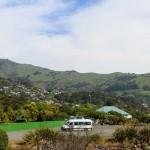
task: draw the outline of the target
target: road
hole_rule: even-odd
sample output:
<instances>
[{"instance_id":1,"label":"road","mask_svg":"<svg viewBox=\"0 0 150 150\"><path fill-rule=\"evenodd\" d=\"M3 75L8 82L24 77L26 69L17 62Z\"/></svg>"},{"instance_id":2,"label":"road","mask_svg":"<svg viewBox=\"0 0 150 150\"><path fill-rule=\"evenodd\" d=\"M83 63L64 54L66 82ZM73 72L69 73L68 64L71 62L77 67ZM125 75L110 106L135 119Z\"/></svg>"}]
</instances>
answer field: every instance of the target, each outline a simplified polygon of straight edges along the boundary
<instances>
[{"instance_id":1,"label":"road","mask_svg":"<svg viewBox=\"0 0 150 150\"><path fill-rule=\"evenodd\" d=\"M107 138L111 137L114 132L117 128L120 128L124 126L117 125L113 125L109 126L109 125L102 126L98 125L100 126L93 126L93 130L91 131L87 131L91 134L95 134L94 133L98 134L103 137L106 138ZM22 130L24 131L19 131L7 132L9 139L9 141L21 141L23 136L27 133L29 132L26 130ZM57 129L54 130L61 130L57 128Z\"/></svg>"}]
</instances>

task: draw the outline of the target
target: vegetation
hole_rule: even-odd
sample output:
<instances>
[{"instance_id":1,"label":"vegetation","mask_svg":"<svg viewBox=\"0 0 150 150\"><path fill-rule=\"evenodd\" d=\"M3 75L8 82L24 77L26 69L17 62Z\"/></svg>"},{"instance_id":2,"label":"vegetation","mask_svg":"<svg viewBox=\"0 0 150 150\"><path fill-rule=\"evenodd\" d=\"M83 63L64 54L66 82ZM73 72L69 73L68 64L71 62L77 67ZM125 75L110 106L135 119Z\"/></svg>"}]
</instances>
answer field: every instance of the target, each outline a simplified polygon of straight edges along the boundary
<instances>
[{"instance_id":1,"label":"vegetation","mask_svg":"<svg viewBox=\"0 0 150 150\"><path fill-rule=\"evenodd\" d=\"M1 87L6 87L6 90L0 90L0 122L4 123L15 122L18 120L26 119L28 121L46 121L61 120L68 119L72 116L80 115L85 117L92 118L94 121L99 120L100 123L111 124L123 124L128 121L122 116L113 112L109 112L109 114L107 114L96 112L96 108L97 109L105 105L106 106L112 105L117 107L123 109L131 114L135 118L140 122L148 124L150 123L149 108L142 105L143 101L140 98L140 94L133 94L127 98L127 95L123 96L117 96L111 95L107 93L89 92L85 91L75 92L47 92L43 98L44 92L38 88L34 88L29 92L33 95L36 95L40 101L34 101L31 95L27 95L23 90L30 91L25 87L20 84L16 84L10 80L1 80L2 84ZM17 93L14 91L18 91L18 87L23 87L18 95L14 95L11 93ZM9 86L10 92L8 92L7 86ZM45 98L51 101L44 101ZM11 82L11 87L10 85Z\"/></svg>"},{"instance_id":2,"label":"vegetation","mask_svg":"<svg viewBox=\"0 0 150 150\"><path fill-rule=\"evenodd\" d=\"M3 130L0 129L0 150L6 150L6 149L8 145L8 137L7 133Z\"/></svg>"},{"instance_id":3,"label":"vegetation","mask_svg":"<svg viewBox=\"0 0 150 150\"><path fill-rule=\"evenodd\" d=\"M111 139L104 139L97 134L90 134L90 132L81 131L75 132L62 132L55 130L54 130L47 128L40 128L36 130L32 131L30 131L26 134L23 137L21 141L17 144L16 148L19 150L20 148L23 149L44 150L48 149L49 150L55 149L60 150L74 150L103 149L111 149L112 146L114 150L115 149L141 149L145 150L148 149L148 145L150 145L150 129L146 127L144 129L143 127L139 128L131 126L127 126L124 128L120 128L115 131Z\"/></svg>"},{"instance_id":4,"label":"vegetation","mask_svg":"<svg viewBox=\"0 0 150 150\"><path fill-rule=\"evenodd\" d=\"M18 83L24 85L28 88L40 87L49 91L55 93L55 91L72 92L70 93L79 92L89 92L89 94L81 100L89 100L89 95L91 91L95 93L101 94L101 98L103 97L102 95L109 95L120 98L121 97L125 101L131 102L131 105L136 104L140 107L142 103L146 103L150 106L150 100L149 102L150 96L150 74L141 74L141 75L126 73L115 73L107 74L85 73L79 73L75 71L65 71L63 72L55 71L43 68L25 64L20 64L4 59L0 59L0 86L6 85L5 86ZM96 106L99 101L93 94L91 98L91 102L95 102ZM111 103L105 101L106 103L113 104L117 102L112 98ZM76 103L80 102L80 98L71 101ZM10 99L7 96L6 99ZM21 102L18 99L16 100Z\"/></svg>"},{"instance_id":5,"label":"vegetation","mask_svg":"<svg viewBox=\"0 0 150 150\"><path fill-rule=\"evenodd\" d=\"M133 146L141 145L139 146L143 149L145 149L146 144L147 145L150 145L150 129L145 127L146 128L137 129L139 128L131 127L127 127L125 128L120 128L115 131L113 135L113 138L115 142L118 142L122 144L124 143L125 144L130 148L133 148Z\"/></svg>"},{"instance_id":6,"label":"vegetation","mask_svg":"<svg viewBox=\"0 0 150 150\"><path fill-rule=\"evenodd\" d=\"M8 60L0 59L0 123L6 123L15 122L23 119L31 122L42 121L63 120L68 119L72 116L80 115L88 118L92 118L96 123L115 124L125 124L129 123L135 126L141 123L147 126L150 122L150 112L149 108L150 104L150 74L141 74L141 75L126 73L98 74L94 73L79 73L75 71L68 71L60 72L30 65L16 63ZM40 129L30 133L24 138L24 144L29 140L31 147L47 146L60 148L67 149L66 145L72 149L79 146L79 148L86 149L90 144L98 139L97 135L92 136L84 135L86 136L70 134L63 134L46 129ZM126 142L131 144L138 144L138 141L142 141L140 144L143 148L145 144L149 144L149 129L145 128L137 131L137 128L131 127L132 128L118 129L114 134L114 141L117 142L122 143ZM105 113L97 112L95 110L105 105L105 106L109 106L113 105L128 112L133 116L132 120L125 119L123 116L114 112ZM63 139L59 140L61 134ZM72 141L67 143L68 139Z\"/></svg>"},{"instance_id":7,"label":"vegetation","mask_svg":"<svg viewBox=\"0 0 150 150\"><path fill-rule=\"evenodd\" d=\"M110 74L106 74L86 73L79 73L73 70L71 71L65 71L63 72L55 71L43 68L25 64L19 64L6 59L0 59L0 77L9 78L17 82L19 82L29 87L37 85L46 89L52 90L51 91L56 89L64 91L79 91L83 90L88 91L92 90L93 91L100 91L111 92L120 91L122 94L122 91L133 90L135 91L140 90L149 91L150 87L150 75L148 74L144 74L140 75L127 73L118 73L120 72Z\"/></svg>"},{"instance_id":8,"label":"vegetation","mask_svg":"<svg viewBox=\"0 0 150 150\"><path fill-rule=\"evenodd\" d=\"M91 103L98 106L98 107L107 106L115 106L122 109L129 111L134 109L134 111L148 111L148 108L146 108L142 105L145 101L144 97L143 99L141 95L142 94L135 93L129 94L131 95L126 94L121 96L117 96L112 94L105 93L89 92L85 91L81 91L79 92L63 92L55 95L54 97L62 103L66 103L81 104ZM149 101L147 98L147 105L149 105Z\"/></svg>"},{"instance_id":9,"label":"vegetation","mask_svg":"<svg viewBox=\"0 0 150 150\"><path fill-rule=\"evenodd\" d=\"M50 121L61 120L65 120L70 118L70 116L75 116L80 115L78 116L83 116L86 118L92 118L94 122L96 122L100 124L107 124L112 125L125 124L131 121L135 122L131 122L131 123L136 125L141 123L148 124L150 123L150 116L147 111L140 113L142 112L134 112L134 110L130 112L137 121L136 121L129 119L124 118L122 115L112 111L108 113L98 112L96 110L98 107L94 105L88 103L81 105L67 104L55 105L55 102L54 104L40 103L36 102L38 103L31 103L23 105L19 108L15 110L10 106L5 110L4 109L3 105L0 105L0 119L1 123L7 123L14 122L27 121L31 122L42 121Z\"/></svg>"},{"instance_id":10,"label":"vegetation","mask_svg":"<svg viewBox=\"0 0 150 150\"><path fill-rule=\"evenodd\" d=\"M31 95L27 95L24 90L29 91L26 87L20 84L16 84L10 80L0 80L2 85L1 86L6 88L6 90L0 90L0 122L5 123L14 122L18 120L26 119L28 121L46 121L61 120L68 119L72 116L80 115L83 116L93 118L93 120L98 120L103 123L110 124L123 124L128 121L120 115L113 112L110 112L109 114L99 113L95 110L103 106L108 106L112 105L117 107L123 109L131 114L135 118L140 122L148 124L150 123L149 108L142 105L144 101L141 99L141 95L137 94L133 94L129 96L125 95L126 96L117 96L111 95L107 93L89 92L85 91L75 92L48 92L44 93L38 88L30 89L30 92L32 95L36 95L40 101L34 101ZM19 95L12 95L17 92L14 92L19 90L18 87L24 87L20 91ZM45 98L51 101L44 101ZM8 86L10 91L8 93ZM42 96L45 94L45 97Z\"/></svg>"},{"instance_id":11,"label":"vegetation","mask_svg":"<svg viewBox=\"0 0 150 150\"><path fill-rule=\"evenodd\" d=\"M72 132L69 134L62 133L58 131L53 130L48 128L41 128L35 131L31 131L23 137L23 141L20 143L22 147L24 146L25 148L30 149L36 148L37 150L42 149L47 149L52 150L50 149L65 150L87 150L88 146L93 143L95 143L100 140L100 136L96 134L92 135L89 135L86 131L84 135L79 132L77 134L73 134Z\"/></svg>"}]
</instances>

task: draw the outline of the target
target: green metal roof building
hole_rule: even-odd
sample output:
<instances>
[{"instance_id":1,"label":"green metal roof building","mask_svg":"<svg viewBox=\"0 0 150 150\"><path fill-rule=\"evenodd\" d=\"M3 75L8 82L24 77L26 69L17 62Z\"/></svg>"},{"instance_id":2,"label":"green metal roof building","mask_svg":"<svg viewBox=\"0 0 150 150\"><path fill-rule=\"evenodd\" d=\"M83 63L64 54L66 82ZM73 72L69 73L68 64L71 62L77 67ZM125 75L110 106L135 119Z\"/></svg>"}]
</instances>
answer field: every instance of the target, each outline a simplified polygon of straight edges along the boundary
<instances>
[{"instance_id":1,"label":"green metal roof building","mask_svg":"<svg viewBox=\"0 0 150 150\"><path fill-rule=\"evenodd\" d=\"M103 112L107 113L111 111L114 111L121 114L125 117L128 118L132 118L132 116L128 113L114 106L105 106L103 107L98 109L95 111Z\"/></svg>"}]
</instances>

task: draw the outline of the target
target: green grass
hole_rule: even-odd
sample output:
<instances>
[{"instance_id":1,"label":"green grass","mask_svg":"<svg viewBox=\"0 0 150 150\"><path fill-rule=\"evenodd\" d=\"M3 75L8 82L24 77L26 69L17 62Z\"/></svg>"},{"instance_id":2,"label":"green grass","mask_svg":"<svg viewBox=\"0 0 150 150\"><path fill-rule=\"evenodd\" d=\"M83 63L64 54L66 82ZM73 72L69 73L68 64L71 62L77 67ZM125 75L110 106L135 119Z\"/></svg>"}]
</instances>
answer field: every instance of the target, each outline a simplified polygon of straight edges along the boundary
<instances>
[{"instance_id":1,"label":"green grass","mask_svg":"<svg viewBox=\"0 0 150 150\"><path fill-rule=\"evenodd\" d=\"M150 91L142 91L141 94L145 95L150 96Z\"/></svg>"},{"instance_id":2,"label":"green grass","mask_svg":"<svg viewBox=\"0 0 150 150\"><path fill-rule=\"evenodd\" d=\"M32 122L16 123L2 124L1 123L0 128L6 131L15 131L24 130L28 130L37 129L41 127L54 128L61 127L61 125L62 125L66 122L64 121L48 121L44 122Z\"/></svg>"}]
</instances>

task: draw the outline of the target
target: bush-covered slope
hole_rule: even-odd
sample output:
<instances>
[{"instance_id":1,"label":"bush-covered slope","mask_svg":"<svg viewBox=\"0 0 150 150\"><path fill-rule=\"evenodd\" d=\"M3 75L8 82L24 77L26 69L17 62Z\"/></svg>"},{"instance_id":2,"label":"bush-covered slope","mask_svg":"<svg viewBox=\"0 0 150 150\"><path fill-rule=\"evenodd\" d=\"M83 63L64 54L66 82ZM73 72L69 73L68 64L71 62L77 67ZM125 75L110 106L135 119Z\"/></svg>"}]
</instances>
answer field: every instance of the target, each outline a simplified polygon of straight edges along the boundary
<instances>
[{"instance_id":1,"label":"bush-covered slope","mask_svg":"<svg viewBox=\"0 0 150 150\"><path fill-rule=\"evenodd\" d=\"M0 59L0 77L3 77L12 79L16 81L19 81L27 86L39 86L47 89L52 90L56 89L66 91L82 91L80 90L90 91L92 90L100 92L114 92L118 91L121 93L124 91L139 91L139 90L144 93L149 94L150 88L150 74L145 74L141 75L126 73L118 73L120 72L108 74L86 73L79 73L75 71L56 71L31 65L27 64L22 64L16 63L6 59Z\"/></svg>"}]
</instances>

